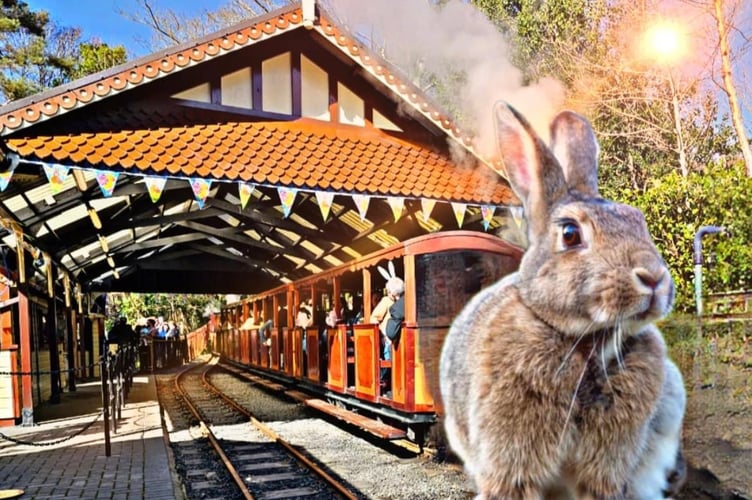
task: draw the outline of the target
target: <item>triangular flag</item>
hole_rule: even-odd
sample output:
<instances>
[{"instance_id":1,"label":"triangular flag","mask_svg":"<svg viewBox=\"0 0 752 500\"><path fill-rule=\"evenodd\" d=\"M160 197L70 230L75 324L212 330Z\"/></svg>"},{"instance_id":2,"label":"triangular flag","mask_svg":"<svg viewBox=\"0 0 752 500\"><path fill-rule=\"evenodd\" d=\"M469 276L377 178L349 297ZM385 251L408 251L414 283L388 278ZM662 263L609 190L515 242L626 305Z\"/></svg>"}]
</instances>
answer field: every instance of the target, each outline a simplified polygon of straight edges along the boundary
<instances>
[{"instance_id":1,"label":"triangular flag","mask_svg":"<svg viewBox=\"0 0 752 500\"><path fill-rule=\"evenodd\" d=\"M0 192L6 189L12 177L14 171L15 165L12 165L8 170L0 173Z\"/></svg>"},{"instance_id":2,"label":"triangular flag","mask_svg":"<svg viewBox=\"0 0 752 500\"><path fill-rule=\"evenodd\" d=\"M481 211L484 230L488 230L489 226L495 212L496 207L488 205L481 206Z\"/></svg>"},{"instance_id":3,"label":"triangular flag","mask_svg":"<svg viewBox=\"0 0 752 500\"><path fill-rule=\"evenodd\" d=\"M104 197L110 197L112 194L119 176L119 172L115 172L99 170L95 170L95 175L97 182L102 192Z\"/></svg>"},{"instance_id":4,"label":"triangular flag","mask_svg":"<svg viewBox=\"0 0 752 500\"><path fill-rule=\"evenodd\" d=\"M145 177L144 180L148 190L151 199L153 203L156 203L160 198L167 180L167 178L163 177Z\"/></svg>"},{"instance_id":5,"label":"triangular flag","mask_svg":"<svg viewBox=\"0 0 752 500\"><path fill-rule=\"evenodd\" d=\"M523 206L510 206L509 209L513 219L519 230L522 226L523 214Z\"/></svg>"},{"instance_id":6,"label":"triangular flag","mask_svg":"<svg viewBox=\"0 0 752 500\"><path fill-rule=\"evenodd\" d=\"M394 218L395 222L397 222L401 216L404 206L404 198L398 197L388 197L387 201L392 211Z\"/></svg>"},{"instance_id":7,"label":"triangular flag","mask_svg":"<svg viewBox=\"0 0 752 500\"><path fill-rule=\"evenodd\" d=\"M297 193L296 189L292 188L278 187L278 192L283 209L284 216L286 219L289 215Z\"/></svg>"},{"instance_id":8,"label":"triangular flag","mask_svg":"<svg viewBox=\"0 0 752 500\"><path fill-rule=\"evenodd\" d=\"M466 203L452 202L451 203L452 208L459 227L461 228L463 223L466 209Z\"/></svg>"},{"instance_id":9,"label":"triangular flag","mask_svg":"<svg viewBox=\"0 0 752 500\"><path fill-rule=\"evenodd\" d=\"M69 173L69 167L60 165L50 165L44 164L43 167L51 187L52 194L57 194L61 189Z\"/></svg>"},{"instance_id":10,"label":"triangular flag","mask_svg":"<svg viewBox=\"0 0 752 500\"><path fill-rule=\"evenodd\" d=\"M321 213L323 220L326 221L333 203L334 193L328 192L318 192L318 190L315 194Z\"/></svg>"},{"instance_id":11,"label":"triangular flag","mask_svg":"<svg viewBox=\"0 0 752 500\"><path fill-rule=\"evenodd\" d=\"M421 215L424 222L427 222L431 214L436 202L435 200L421 199Z\"/></svg>"},{"instance_id":12,"label":"triangular flag","mask_svg":"<svg viewBox=\"0 0 752 500\"><path fill-rule=\"evenodd\" d=\"M244 210L248 202L254 189L254 185L246 183L240 183L238 187L239 189L239 193L241 204L241 208Z\"/></svg>"},{"instance_id":13,"label":"triangular flag","mask_svg":"<svg viewBox=\"0 0 752 500\"><path fill-rule=\"evenodd\" d=\"M361 221L365 220L370 201L370 197L366 195L357 194L352 196L359 213Z\"/></svg>"},{"instance_id":14,"label":"triangular flag","mask_svg":"<svg viewBox=\"0 0 752 500\"><path fill-rule=\"evenodd\" d=\"M207 179L199 178L190 179L190 183L196 200L200 209L203 209L205 201L208 196L211 186L212 181Z\"/></svg>"}]
</instances>

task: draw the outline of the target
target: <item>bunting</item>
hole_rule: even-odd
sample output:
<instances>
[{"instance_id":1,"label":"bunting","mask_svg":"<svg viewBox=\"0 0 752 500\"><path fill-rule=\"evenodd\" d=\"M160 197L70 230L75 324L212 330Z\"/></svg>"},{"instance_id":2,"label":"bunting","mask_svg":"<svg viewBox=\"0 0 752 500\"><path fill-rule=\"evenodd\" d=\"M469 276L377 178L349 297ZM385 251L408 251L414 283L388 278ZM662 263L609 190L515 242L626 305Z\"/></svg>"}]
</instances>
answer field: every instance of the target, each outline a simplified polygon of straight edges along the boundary
<instances>
[{"instance_id":1,"label":"bunting","mask_svg":"<svg viewBox=\"0 0 752 500\"><path fill-rule=\"evenodd\" d=\"M239 195L241 203L241 208L244 210L254 190L255 185L246 183L240 183L238 186L239 191Z\"/></svg>"},{"instance_id":2,"label":"bunting","mask_svg":"<svg viewBox=\"0 0 752 500\"><path fill-rule=\"evenodd\" d=\"M370 201L370 197L366 195L358 194L354 194L356 195L352 195L353 200L358 210L360 216L361 222L365 220Z\"/></svg>"},{"instance_id":3,"label":"bunting","mask_svg":"<svg viewBox=\"0 0 752 500\"><path fill-rule=\"evenodd\" d=\"M421 215L424 222L427 222L429 219L436 202L435 200L421 199Z\"/></svg>"},{"instance_id":4,"label":"bunting","mask_svg":"<svg viewBox=\"0 0 752 500\"><path fill-rule=\"evenodd\" d=\"M199 209L203 209L206 200L210 191L212 181L209 179L195 178L190 180L190 182L195 199L199 207Z\"/></svg>"},{"instance_id":5,"label":"bunting","mask_svg":"<svg viewBox=\"0 0 752 500\"><path fill-rule=\"evenodd\" d=\"M334 197L334 193L328 192L318 192L318 190L315 194L321 213L323 220L326 221L330 212L333 202Z\"/></svg>"},{"instance_id":6,"label":"bunting","mask_svg":"<svg viewBox=\"0 0 752 500\"><path fill-rule=\"evenodd\" d=\"M97 182L104 197L110 197L112 194L119 176L119 172L106 171L100 170L96 170L95 175Z\"/></svg>"},{"instance_id":7,"label":"bunting","mask_svg":"<svg viewBox=\"0 0 752 500\"><path fill-rule=\"evenodd\" d=\"M46 175L50 184L53 195L59 193L69 173L69 167L61 165L52 165L44 164L43 167Z\"/></svg>"},{"instance_id":8,"label":"bunting","mask_svg":"<svg viewBox=\"0 0 752 500\"><path fill-rule=\"evenodd\" d=\"M388 197L387 201L392 211L394 217L394 221L397 222L401 216L404 206L404 198L398 197Z\"/></svg>"},{"instance_id":9,"label":"bunting","mask_svg":"<svg viewBox=\"0 0 752 500\"><path fill-rule=\"evenodd\" d=\"M0 192L4 191L7 187L12 177L16 165L11 165L8 170L0 173Z\"/></svg>"},{"instance_id":10,"label":"bunting","mask_svg":"<svg viewBox=\"0 0 752 500\"><path fill-rule=\"evenodd\" d=\"M153 203L156 203L160 198L165 186L167 179L163 177L145 177L144 181L146 185L151 199Z\"/></svg>"},{"instance_id":11,"label":"bunting","mask_svg":"<svg viewBox=\"0 0 752 500\"><path fill-rule=\"evenodd\" d=\"M458 227L461 228L463 224L465 214L467 205L464 203L454 202L450 202L456 219L458 224Z\"/></svg>"},{"instance_id":12,"label":"bunting","mask_svg":"<svg viewBox=\"0 0 752 500\"><path fill-rule=\"evenodd\" d=\"M289 215L297 193L297 190L293 188L278 187L277 189L279 196L283 209L284 216L286 219Z\"/></svg>"},{"instance_id":13,"label":"bunting","mask_svg":"<svg viewBox=\"0 0 752 500\"><path fill-rule=\"evenodd\" d=\"M60 192L69 175L71 167L54 164L46 164L39 162L43 168L50 184L52 193L56 194ZM96 169L94 173L99 187L104 197L112 197L121 172ZM214 180L201 178L188 179L199 209L203 209L210 192ZM155 176L143 176L143 181L148 191L151 200L155 203L160 199L169 177ZM289 217L299 189L276 186L285 218ZM334 203L335 192L312 191L315 195L323 221L327 221ZM341 194L351 197L359 214L361 221L365 221L372 196L364 194ZM392 211L394 222L398 222L405 212L405 198L398 196L383 196ZM237 182L241 208L245 209L256 188L254 183ZM420 198L420 211L418 215L425 223L429 220L437 202L436 200ZM462 228L468 207L468 203L450 202L459 229ZM498 207L491 205L480 205L483 227L487 232ZM522 228L524 213L523 206L508 206L507 208L518 229ZM0 172L0 191L5 191L13 175L13 164L6 172Z\"/></svg>"},{"instance_id":14,"label":"bunting","mask_svg":"<svg viewBox=\"0 0 752 500\"><path fill-rule=\"evenodd\" d=\"M495 212L495 206L486 205L482 205L481 208L482 220L485 231L488 231L490 223L492 219Z\"/></svg>"}]
</instances>

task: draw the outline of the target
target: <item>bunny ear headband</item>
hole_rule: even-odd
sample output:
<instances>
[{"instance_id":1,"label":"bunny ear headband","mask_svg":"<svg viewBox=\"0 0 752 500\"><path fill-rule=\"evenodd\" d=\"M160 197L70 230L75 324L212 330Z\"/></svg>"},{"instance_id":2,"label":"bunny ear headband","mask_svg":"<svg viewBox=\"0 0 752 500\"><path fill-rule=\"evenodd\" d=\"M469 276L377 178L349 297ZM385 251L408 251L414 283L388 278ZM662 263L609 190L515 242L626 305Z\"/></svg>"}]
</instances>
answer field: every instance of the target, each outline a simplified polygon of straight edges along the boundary
<instances>
[{"instance_id":1,"label":"bunny ear headband","mask_svg":"<svg viewBox=\"0 0 752 500\"><path fill-rule=\"evenodd\" d=\"M381 266L376 266L379 272L384 278L387 282L392 279L397 278L394 265L392 261L389 261L388 264L389 272Z\"/></svg>"}]
</instances>

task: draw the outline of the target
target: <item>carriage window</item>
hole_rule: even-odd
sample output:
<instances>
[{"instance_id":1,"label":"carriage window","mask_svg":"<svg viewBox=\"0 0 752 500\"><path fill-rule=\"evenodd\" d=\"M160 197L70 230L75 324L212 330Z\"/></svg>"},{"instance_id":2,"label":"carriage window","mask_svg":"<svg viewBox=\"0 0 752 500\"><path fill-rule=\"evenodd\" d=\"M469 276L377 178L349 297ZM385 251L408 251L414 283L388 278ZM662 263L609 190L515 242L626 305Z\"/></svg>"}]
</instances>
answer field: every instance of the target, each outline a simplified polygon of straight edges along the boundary
<instances>
[{"instance_id":1,"label":"carriage window","mask_svg":"<svg viewBox=\"0 0 752 500\"><path fill-rule=\"evenodd\" d=\"M517 268L517 261L510 256L477 251L456 251L421 255L416 258L417 319L420 325L427 326L448 326L468 301L480 290L490 285Z\"/></svg>"}]
</instances>

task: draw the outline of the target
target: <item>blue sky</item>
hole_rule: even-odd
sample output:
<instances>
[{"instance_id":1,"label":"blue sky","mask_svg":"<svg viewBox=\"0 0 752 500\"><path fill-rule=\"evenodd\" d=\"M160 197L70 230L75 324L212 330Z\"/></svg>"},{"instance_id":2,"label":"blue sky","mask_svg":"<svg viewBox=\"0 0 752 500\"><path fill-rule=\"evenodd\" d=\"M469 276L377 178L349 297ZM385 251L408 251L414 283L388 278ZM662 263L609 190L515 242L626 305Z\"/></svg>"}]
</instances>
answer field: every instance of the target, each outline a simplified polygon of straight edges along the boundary
<instances>
[{"instance_id":1,"label":"blue sky","mask_svg":"<svg viewBox=\"0 0 752 500\"><path fill-rule=\"evenodd\" d=\"M148 51L136 40L148 38L150 33L147 28L120 15L118 11L136 12L140 9L133 0L25 0L32 10L44 10L50 13L51 19L61 26L78 27L83 30L83 40L97 38L110 45L124 45L132 56L145 55ZM152 0L151 4L159 10L170 9L192 17L208 9L213 10L227 3L220 0Z\"/></svg>"},{"instance_id":2,"label":"blue sky","mask_svg":"<svg viewBox=\"0 0 752 500\"><path fill-rule=\"evenodd\" d=\"M32 10L47 10L54 21L61 26L78 27L83 30L83 40L97 38L110 45L122 45L127 48L130 60L152 52L141 43L151 35L149 29L120 15L118 11L138 12L140 9L134 0L25 0ZM230 0L149 0L157 10L171 9L188 17L194 17L207 10L215 10L219 7L227 4ZM749 93L752 77L749 69L752 65L746 64L737 65L733 70L739 93L744 105L745 119L748 129L752 129L750 113L751 103ZM743 31L752 23L752 2L746 0L742 4L744 12L741 16ZM726 99L720 99L721 107L726 108ZM745 56L746 61L752 58L751 53Z\"/></svg>"}]
</instances>

